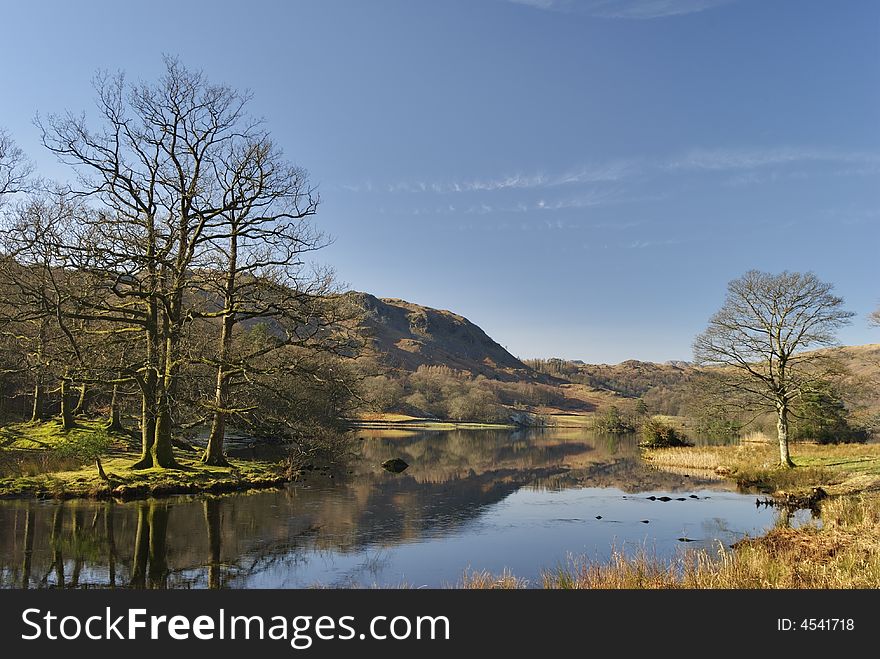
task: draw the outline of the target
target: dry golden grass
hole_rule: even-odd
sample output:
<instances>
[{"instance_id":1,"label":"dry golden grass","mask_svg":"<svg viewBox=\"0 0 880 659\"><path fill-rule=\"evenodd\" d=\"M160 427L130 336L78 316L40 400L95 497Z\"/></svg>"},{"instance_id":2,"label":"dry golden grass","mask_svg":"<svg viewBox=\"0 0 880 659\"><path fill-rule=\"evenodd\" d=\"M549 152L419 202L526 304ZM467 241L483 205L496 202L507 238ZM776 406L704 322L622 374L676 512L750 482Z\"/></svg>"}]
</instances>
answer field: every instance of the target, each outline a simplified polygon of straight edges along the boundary
<instances>
[{"instance_id":1,"label":"dry golden grass","mask_svg":"<svg viewBox=\"0 0 880 659\"><path fill-rule=\"evenodd\" d=\"M821 485L830 494L849 494L880 489L880 444L849 444L821 445L805 443L792 444L791 450L794 461L799 467L792 469L779 468L776 444L743 443L735 446L691 447L647 450L644 455L649 462L659 468L681 473L690 471L699 472L711 472L734 479L743 487L755 487L770 492L782 491L797 494Z\"/></svg>"},{"instance_id":2,"label":"dry golden grass","mask_svg":"<svg viewBox=\"0 0 880 659\"><path fill-rule=\"evenodd\" d=\"M468 571L464 574L461 582L457 587L463 589L499 589L503 590L527 588L529 584L528 580L515 577L509 570L505 570L499 575L494 575L487 571Z\"/></svg>"},{"instance_id":3,"label":"dry golden grass","mask_svg":"<svg viewBox=\"0 0 880 659\"><path fill-rule=\"evenodd\" d=\"M743 443L749 443L768 444L774 439L761 431L752 431L741 437L740 441Z\"/></svg>"}]
</instances>

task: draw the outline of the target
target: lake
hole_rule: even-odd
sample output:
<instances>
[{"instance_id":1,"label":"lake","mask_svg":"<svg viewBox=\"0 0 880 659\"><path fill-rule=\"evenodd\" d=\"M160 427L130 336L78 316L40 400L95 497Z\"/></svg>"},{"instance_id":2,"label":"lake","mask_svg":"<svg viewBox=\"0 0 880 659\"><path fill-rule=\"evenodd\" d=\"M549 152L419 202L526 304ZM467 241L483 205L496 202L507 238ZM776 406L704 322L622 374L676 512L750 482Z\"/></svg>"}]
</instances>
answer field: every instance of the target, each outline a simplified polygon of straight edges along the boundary
<instances>
[{"instance_id":1,"label":"lake","mask_svg":"<svg viewBox=\"0 0 880 659\"><path fill-rule=\"evenodd\" d=\"M216 497L182 497L126 503L83 501L0 501L0 587L298 588L315 586L344 587L442 587L457 584L466 570L510 571L540 586L540 573L578 556L603 560L615 550L631 554L641 551L664 558L697 546L716 550L748 535L758 535L780 522L778 510L756 506L756 494L739 493L730 482L654 470L640 460L636 437L605 436L582 430L359 431L359 455L344 478L317 477L282 489ZM401 474L391 474L378 465L397 456L412 465ZM799 525L810 518L803 510L791 522Z\"/></svg>"}]
</instances>

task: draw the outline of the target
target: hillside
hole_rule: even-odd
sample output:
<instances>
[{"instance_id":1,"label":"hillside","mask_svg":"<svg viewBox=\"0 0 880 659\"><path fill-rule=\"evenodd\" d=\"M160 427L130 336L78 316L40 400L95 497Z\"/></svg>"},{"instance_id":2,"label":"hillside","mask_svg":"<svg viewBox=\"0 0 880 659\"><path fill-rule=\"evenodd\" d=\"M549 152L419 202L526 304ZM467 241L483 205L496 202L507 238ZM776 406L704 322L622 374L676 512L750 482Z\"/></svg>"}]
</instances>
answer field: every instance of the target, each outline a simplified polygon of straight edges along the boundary
<instances>
[{"instance_id":1,"label":"hillside","mask_svg":"<svg viewBox=\"0 0 880 659\"><path fill-rule=\"evenodd\" d=\"M368 400L373 401L372 409L383 418L395 415L464 421L504 420L525 412L576 424L576 418L614 405L631 414L640 398L651 413L678 416L693 414L694 381L701 371L696 365L681 361L658 363L629 360L616 364L589 364L579 360L541 359L522 361L512 355L475 324L461 315L392 298L379 298L366 293L350 293L353 302L363 310L362 331L383 374L368 380ZM853 373L852 383L862 385L880 382L880 344L828 349ZM848 398L846 403L870 413L880 412L880 400L866 387L851 388L862 392L858 400Z\"/></svg>"},{"instance_id":2,"label":"hillside","mask_svg":"<svg viewBox=\"0 0 880 659\"><path fill-rule=\"evenodd\" d=\"M366 312L362 321L364 331L380 361L388 367L414 373L420 366L445 366L457 371L465 371L492 379L506 381L535 380L536 374L491 338L479 327L465 318L449 311L430 308L398 299L381 299L366 293L351 293L352 299Z\"/></svg>"}]
</instances>

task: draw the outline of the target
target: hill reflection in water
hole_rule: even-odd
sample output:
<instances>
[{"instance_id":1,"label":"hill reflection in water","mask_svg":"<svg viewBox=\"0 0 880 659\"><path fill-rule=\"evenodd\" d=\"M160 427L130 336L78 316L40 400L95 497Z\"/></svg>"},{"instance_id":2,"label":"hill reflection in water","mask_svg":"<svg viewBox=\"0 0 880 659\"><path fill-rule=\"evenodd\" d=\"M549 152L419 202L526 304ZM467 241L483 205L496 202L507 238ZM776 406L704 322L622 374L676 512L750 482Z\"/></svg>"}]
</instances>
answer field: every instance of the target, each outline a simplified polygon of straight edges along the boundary
<instances>
[{"instance_id":1,"label":"hill reflection in water","mask_svg":"<svg viewBox=\"0 0 880 659\"><path fill-rule=\"evenodd\" d=\"M745 533L758 533L775 523L774 511L755 508L753 496L737 494L728 485L653 470L641 462L635 437L603 436L577 430L532 431L462 430L433 432L367 431L359 433L361 454L345 480L316 480L279 490L215 497L182 497L126 503L79 501L58 502L0 501L0 585L7 587L137 587L141 588L363 586L441 586L456 583L467 568L499 571L505 567L536 581L542 568L551 568L572 553L606 557L611 549L647 547L660 554L676 552L683 534L706 546L731 542ZM378 465L392 457L400 457L412 466L401 474L389 474ZM648 493L675 495L671 503L648 501Z\"/></svg>"}]
</instances>

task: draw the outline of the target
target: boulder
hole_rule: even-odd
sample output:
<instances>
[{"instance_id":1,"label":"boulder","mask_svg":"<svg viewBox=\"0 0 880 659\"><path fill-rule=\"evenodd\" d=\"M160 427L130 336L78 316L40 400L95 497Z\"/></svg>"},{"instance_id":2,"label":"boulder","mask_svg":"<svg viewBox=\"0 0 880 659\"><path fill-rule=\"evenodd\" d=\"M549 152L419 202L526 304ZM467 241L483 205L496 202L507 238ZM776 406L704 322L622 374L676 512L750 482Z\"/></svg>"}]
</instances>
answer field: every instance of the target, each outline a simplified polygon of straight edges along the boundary
<instances>
[{"instance_id":1,"label":"boulder","mask_svg":"<svg viewBox=\"0 0 880 659\"><path fill-rule=\"evenodd\" d=\"M409 467L409 464L403 460L399 458L393 458L381 463L382 468L392 473L401 473Z\"/></svg>"}]
</instances>

